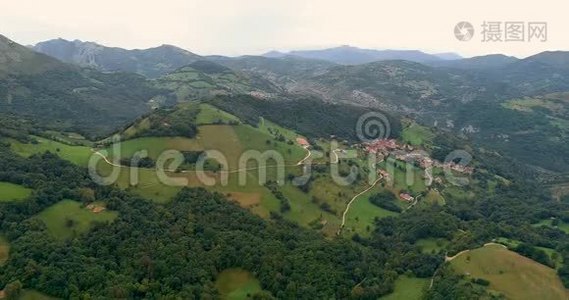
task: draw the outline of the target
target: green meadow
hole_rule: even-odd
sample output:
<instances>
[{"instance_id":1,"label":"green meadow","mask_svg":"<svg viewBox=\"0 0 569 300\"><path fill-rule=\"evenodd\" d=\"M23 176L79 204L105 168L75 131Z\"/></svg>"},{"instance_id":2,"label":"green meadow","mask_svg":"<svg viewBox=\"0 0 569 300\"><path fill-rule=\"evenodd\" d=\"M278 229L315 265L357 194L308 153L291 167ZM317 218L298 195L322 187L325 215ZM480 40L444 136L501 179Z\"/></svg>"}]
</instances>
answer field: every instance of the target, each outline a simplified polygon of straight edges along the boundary
<instances>
[{"instance_id":1,"label":"green meadow","mask_svg":"<svg viewBox=\"0 0 569 300\"><path fill-rule=\"evenodd\" d=\"M31 195L32 190L16 184L5 182L0 182L0 202L20 201L25 199Z\"/></svg>"},{"instance_id":2,"label":"green meadow","mask_svg":"<svg viewBox=\"0 0 569 300\"><path fill-rule=\"evenodd\" d=\"M390 174L390 178L386 182L384 186L396 194L398 194L403 191L408 192L414 196L424 191L427 189L424 177L425 171L419 168L398 160L392 160L390 159L379 164L380 168L385 169Z\"/></svg>"},{"instance_id":3,"label":"green meadow","mask_svg":"<svg viewBox=\"0 0 569 300\"><path fill-rule=\"evenodd\" d=\"M353 202L346 217L346 221L345 228L353 233L357 233L362 236L369 236L374 227L374 220L377 218L383 218L391 216L397 216L398 213L381 208L371 203L369 199L373 195L378 193L381 189L378 183L378 185L360 196Z\"/></svg>"},{"instance_id":4,"label":"green meadow","mask_svg":"<svg viewBox=\"0 0 569 300\"><path fill-rule=\"evenodd\" d=\"M402 133L402 137L403 141L414 146L424 145L425 144L431 142L435 135L429 128L419 125L413 122L412 122L403 129Z\"/></svg>"},{"instance_id":5,"label":"green meadow","mask_svg":"<svg viewBox=\"0 0 569 300\"><path fill-rule=\"evenodd\" d=\"M395 283L395 287L394 292L379 299L384 300L417 300L422 299L424 291L428 287L429 283L429 279L409 277L401 274Z\"/></svg>"},{"instance_id":6,"label":"green meadow","mask_svg":"<svg viewBox=\"0 0 569 300\"><path fill-rule=\"evenodd\" d=\"M11 139L11 149L16 153L25 157L28 157L35 154L40 154L47 151L56 154L62 158L80 166L87 166L89 159L92 154L92 152L89 147L83 146L72 146L51 140L39 137L34 137L37 141L37 143L25 144Z\"/></svg>"},{"instance_id":7,"label":"green meadow","mask_svg":"<svg viewBox=\"0 0 569 300\"><path fill-rule=\"evenodd\" d=\"M198 125L233 122L240 123L242 122L235 116L208 104L200 104L199 107L200 111L197 116L196 123Z\"/></svg>"},{"instance_id":8,"label":"green meadow","mask_svg":"<svg viewBox=\"0 0 569 300\"><path fill-rule=\"evenodd\" d=\"M569 292L564 288L555 270L516 253L500 245L488 245L483 247L463 253L451 261L452 267L460 274L465 274L470 278L481 278L490 281L489 289L502 293L508 299L569 299Z\"/></svg>"},{"instance_id":9,"label":"green meadow","mask_svg":"<svg viewBox=\"0 0 569 300\"><path fill-rule=\"evenodd\" d=\"M445 239L439 238L427 238L423 239L420 239L414 244L419 247L423 253L427 253L430 254L435 253L439 253L444 250L449 243L449 241Z\"/></svg>"},{"instance_id":10,"label":"green meadow","mask_svg":"<svg viewBox=\"0 0 569 300\"><path fill-rule=\"evenodd\" d=\"M220 273L217 278L215 284L216 287L220 293L222 299L233 300L238 300L251 299L254 294L263 290L261 289L260 283L250 272L240 269L227 269Z\"/></svg>"},{"instance_id":11,"label":"green meadow","mask_svg":"<svg viewBox=\"0 0 569 300\"><path fill-rule=\"evenodd\" d=\"M106 210L98 213L95 213L84 207L78 202L70 200L64 200L55 204L38 214L38 218L43 221L46 226L49 233L55 238L61 240L67 239L88 232L93 225L98 222L104 223L113 221L118 217L118 213Z\"/></svg>"},{"instance_id":12,"label":"green meadow","mask_svg":"<svg viewBox=\"0 0 569 300\"><path fill-rule=\"evenodd\" d=\"M299 161L306 155L306 150L295 144L291 145L286 143L277 141L269 134L261 131L248 125L202 125L196 138L192 139L180 137L147 137L131 139L120 143L120 158L127 158L131 157L138 151L147 151L148 156L155 160L165 151L169 150L188 151L218 150L227 158L229 169L237 169L239 166L239 159L243 153L248 150L254 150L262 152L270 150L274 150L283 156L285 162L292 163ZM106 149L110 154L109 156L115 156L118 154L113 152L114 148L110 147Z\"/></svg>"}]
</instances>

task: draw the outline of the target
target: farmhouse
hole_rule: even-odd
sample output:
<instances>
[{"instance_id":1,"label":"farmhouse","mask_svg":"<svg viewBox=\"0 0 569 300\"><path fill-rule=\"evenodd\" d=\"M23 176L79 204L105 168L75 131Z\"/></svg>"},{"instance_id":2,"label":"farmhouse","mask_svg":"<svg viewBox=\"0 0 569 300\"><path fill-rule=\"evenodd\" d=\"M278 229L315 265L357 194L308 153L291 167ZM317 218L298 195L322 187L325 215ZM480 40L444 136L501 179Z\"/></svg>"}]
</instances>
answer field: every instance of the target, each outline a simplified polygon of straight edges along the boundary
<instances>
[{"instance_id":1,"label":"farmhouse","mask_svg":"<svg viewBox=\"0 0 569 300\"><path fill-rule=\"evenodd\" d=\"M410 202L414 200L414 196L413 198L410 194L406 193L400 193L399 196L401 200L408 202Z\"/></svg>"},{"instance_id":2,"label":"farmhouse","mask_svg":"<svg viewBox=\"0 0 569 300\"><path fill-rule=\"evenodd\" d=\"M297 138L296 139L297 143L303 147L307 147L310 146L309 142L304 138L299 137Z\"/></svg>"},{"instance_id":3,"label":"farmhouse","mask_svg":"<svg viewBox=\"0 0 569 300\"><path fill-rule=\"evenodd\" d=\"M385 171L387 170L379 169L379 172L383 178L388 179L390 176L389 172Z\"/></svg>"}]
</instances>

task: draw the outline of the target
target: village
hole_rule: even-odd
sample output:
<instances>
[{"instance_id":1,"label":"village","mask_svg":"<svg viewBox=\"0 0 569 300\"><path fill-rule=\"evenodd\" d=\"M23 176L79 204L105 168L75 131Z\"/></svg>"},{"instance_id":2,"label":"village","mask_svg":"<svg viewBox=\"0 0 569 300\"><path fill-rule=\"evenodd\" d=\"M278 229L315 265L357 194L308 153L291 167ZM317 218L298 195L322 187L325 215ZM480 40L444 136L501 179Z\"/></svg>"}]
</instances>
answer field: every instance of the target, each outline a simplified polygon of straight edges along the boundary
<instances>
[{"instance_id":1,"label":"village","mask_svg":"<svg viewBox=\"0 0 569 300\"><path fill-rule=\"evenodd\" d=\"M470 175L474 172L474 168L456 163L452 161L448 162L441 162L431 158L427 152L421 149L417 149L412 145L401 143L394 139L379 139L355 145L354 146L368 155L374 155L378 163L385 161L389 158L393 158L398 161L409 163L424 170L424 178L427 179L427 186L429 186L434 182L441 184L443 179L439 177L433 178L433 168L437 168ZM402 191L399 195L400 200L411 203L416 199L410 193ZM386 170L379 168L378 173L389 182L391 174Z\"/></svg>"}]
</instances>

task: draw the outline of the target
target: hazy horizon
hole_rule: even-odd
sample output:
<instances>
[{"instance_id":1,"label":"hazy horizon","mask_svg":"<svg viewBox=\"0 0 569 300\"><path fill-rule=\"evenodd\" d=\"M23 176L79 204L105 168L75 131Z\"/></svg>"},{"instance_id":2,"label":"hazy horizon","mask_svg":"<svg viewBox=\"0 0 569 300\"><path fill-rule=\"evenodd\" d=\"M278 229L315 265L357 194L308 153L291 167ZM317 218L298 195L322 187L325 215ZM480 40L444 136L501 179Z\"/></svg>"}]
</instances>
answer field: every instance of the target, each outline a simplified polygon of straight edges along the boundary
<instances>
[{"instance_id":1,"label":"hazy horizon","mask_svg":"<svg viewBox=\"0 0 569 300\"><path fill-rule=\"evenodd\" d=\"M105 46L129 49L146 49L167 43L201 55L225 55L229 56L258 55L274 50L279 51L322 49L346 45L367 49L387 50L420 50L427 53L440 53L451 52L467 57L491 54L502 54L522 58L544 51L569 50L569 38L562 30L569 27L569 20L564 16L563 4L553 0L545 0L538 3L518 3L512 0L502 1L498 3L487 0L477 1L475 6L465 8L447 0L434 3L426 3L407 0L396 3L382 4L375 1L353 1L349 4L323 1L270 1L248 0L236 2L231 1L173 0L166 3L144 3L132 1L112 2L108 0L99 1L97 5L87 6L68 0L51 1L47 8L44 2L35 0L24 2L13 2L5 4L0 14L0 33L19 43L27 45L58 38L96 42ZM481 27L483 23L493 21L504 22L522 22L526 25L531 22L547 22L547 41L501 42L481 42ZM464 42L456 39L453 31L456 24L461 21L468 21L474 26L475 34L471 41Z\"/></svg>"}]
</instances>

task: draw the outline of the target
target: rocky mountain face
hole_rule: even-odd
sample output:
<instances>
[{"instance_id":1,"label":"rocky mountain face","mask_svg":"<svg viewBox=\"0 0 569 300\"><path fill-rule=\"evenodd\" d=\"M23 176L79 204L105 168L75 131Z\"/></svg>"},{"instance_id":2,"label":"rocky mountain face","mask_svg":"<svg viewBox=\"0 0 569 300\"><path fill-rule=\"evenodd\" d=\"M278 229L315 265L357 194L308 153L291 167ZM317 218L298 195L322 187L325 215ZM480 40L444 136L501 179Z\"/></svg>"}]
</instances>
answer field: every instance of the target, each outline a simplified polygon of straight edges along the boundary
<instances>
[{"instance_id":1,"label":"rocky mountain face","mask_svg":"<svg viewBox=\"0 0 569 300\"><path fill-rule=\"evenodd\" d=\"M77 40L73 41L69 41L62 39L57 39L39 43L33 46L33 50L56 58L62 61L88 67L92 67L105 72L126 72L137 73L151 78L155 78L166 74L202 58L201 57L183 49L168 45L163 45L158 47L140 50L128 50L120 48L108 47L91 42L84 42Z\"/></svg>"}]
</instances>

